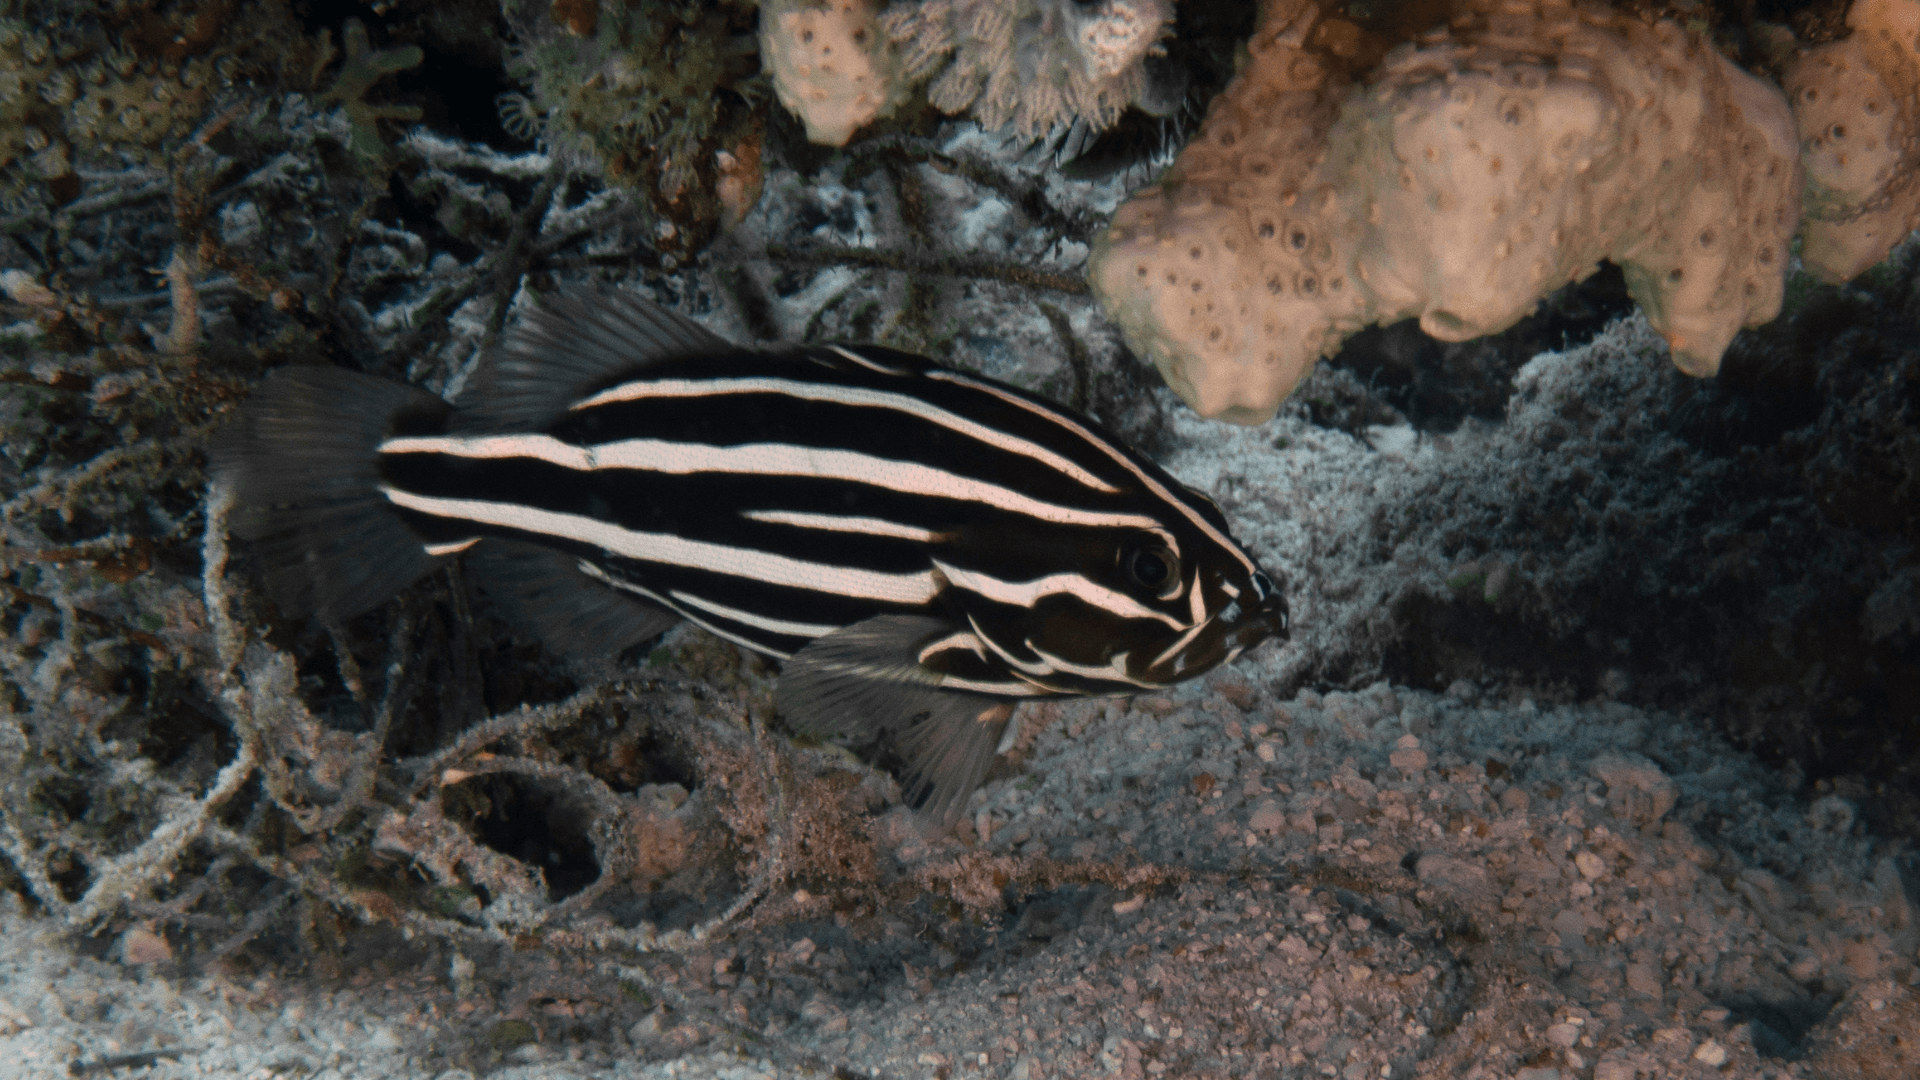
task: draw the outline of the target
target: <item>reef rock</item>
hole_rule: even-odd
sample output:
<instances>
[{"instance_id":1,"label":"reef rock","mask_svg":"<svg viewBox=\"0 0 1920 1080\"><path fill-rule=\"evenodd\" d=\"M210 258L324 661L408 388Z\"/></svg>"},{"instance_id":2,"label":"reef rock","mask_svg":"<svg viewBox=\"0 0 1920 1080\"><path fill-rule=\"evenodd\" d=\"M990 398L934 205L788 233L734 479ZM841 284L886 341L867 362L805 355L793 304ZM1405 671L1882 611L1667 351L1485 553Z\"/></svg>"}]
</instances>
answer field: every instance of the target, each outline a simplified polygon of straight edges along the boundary
<instances>
[{"instance_id":1,"label":"reef rock","mask_svg":"<svg viewBox=\"0 0 1920 1080\"><path fill-rule=\"evenodd\" d=\"M1245 423L1264 422L1312 367L1359 327L1417 316L1428 334L1454 342L1505 330L1551 292L1612 259L1684 372L1710 376L1737 330L1773 319L1782 299L1789 241L1799 221L1800 173L1792 118L1781 92L1740 70L1683 27L1552 0L1471 0L1450 25L1395 49L1362 84L1347 86L1326 43L1337 42L1308 0L1273 0L1249 46L1249 64L1210 109L1201 133L1157 185L1123 205L1093 252L1089 275L1106 311L1184 399L1203 415Z\"/></svg>"},{"instance_id":2,"label":"reef rock","mask_svg":"<svg viewBox=\"0 0 1920 1080\"><path fill-rule=\"evenodd\" d=\"M1856 0L1846 16L1851 36L1801 52L1784 79L1799 130L1807 187L1802 259L1810 272L1830 282L1847 281L1886 257L1893 246L1920 225L1920 0Z\"/></svg>"}]
</instances>

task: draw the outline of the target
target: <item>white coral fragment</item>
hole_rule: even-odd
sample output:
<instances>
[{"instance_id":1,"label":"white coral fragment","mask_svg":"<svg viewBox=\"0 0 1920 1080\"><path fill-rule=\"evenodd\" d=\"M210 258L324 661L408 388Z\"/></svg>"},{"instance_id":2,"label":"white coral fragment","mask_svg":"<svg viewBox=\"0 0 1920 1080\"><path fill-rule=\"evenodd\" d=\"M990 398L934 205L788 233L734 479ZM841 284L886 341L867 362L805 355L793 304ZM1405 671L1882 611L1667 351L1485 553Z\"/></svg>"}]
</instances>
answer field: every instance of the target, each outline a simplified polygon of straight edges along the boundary
<instances>
[{"instance_id":1,"label":"white coral fragment","mask_svg":"<svg viewBox=\"0 0 1920 1080\"><path fill-rule=\"evenodd\" d=\"M842 147L858 127L891 113L908 93L891 44L878 25L873 0L832 0L824 5L803 0L767 0L762 4L760 28L762 57L780 102L804 121L810 142Z\"/></svg>"},{"instance_id":2,"label":"white coral fragment","mask_svg":"<svg viewBox=\"0 0 1920 1080\"><path fill-rule=\"evenodd\" d=\"M990 131L1009 126L1022 137L1035 138L1080 120L1095 131L1109 127L1149 89L1143 60L1156 51L1173 17L1172 0L1107 0L1085 5L1069 0L924 0L891 8L881 20L900 51L909 80L933 79L926 93L933 106L951 114L969 113Z\"/></svg>"},{"instance_id":3,"label":"white coral fragment","mask_svg":"<svg viewBox=\"0 0 1920 1080\"><path fill-rule=\"evenodd\" d=\"M1626 271L1629 289L1688 374L1710 375L1737 330L1773 319L1782 299L1789 240L1799 220L1800 174L1792 118L1780 92L1747 74L1672 21L1654 23L1550 0L1472 0L1452 25L1394 50L1363 86L1347 87L1312 47L1318 10L1305 0L1274 0L1249 46L1250 62L1210 109L1202 131L1161 181L1122 207L1094 250L1089 274L1105 309L1183 398L1204 415L1250 424L1267 420L1313 364L1364 325L1417 317L1428 334L1452 342L1501 331L1527 314L1539 299L1611 259Z\"/></svg>"}]
</instances>

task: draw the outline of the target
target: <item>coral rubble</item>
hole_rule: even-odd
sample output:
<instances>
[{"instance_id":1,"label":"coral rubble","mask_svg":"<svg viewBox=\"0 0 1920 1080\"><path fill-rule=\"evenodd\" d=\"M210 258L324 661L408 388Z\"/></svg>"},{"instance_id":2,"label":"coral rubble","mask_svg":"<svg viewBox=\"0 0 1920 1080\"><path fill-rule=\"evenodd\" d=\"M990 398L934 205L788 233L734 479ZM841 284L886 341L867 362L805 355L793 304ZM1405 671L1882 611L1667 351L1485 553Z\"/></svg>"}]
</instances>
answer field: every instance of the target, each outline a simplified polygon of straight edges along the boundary
<instances>
[{"instance_id":1,"label":"coral rubble","mask_svg":"<svg viewBox=\"0 0 1920 1080\"><path fill-rule=\"evenodd\" d=\"M1248 423L1267 419L1318 358L1362 326L1418 316L1427 333L1450 342L1497 332L1523 317L1544 296L1610 258L1625 268L1630 291L1670 343L1675 364L1692 374L1711 374L1734 333L1778 314L1790 239L1798 223L1800 179L1791 117L1781 93L1737 68L1675 22L1654 23L1556 0L1471 3L1449 26L1395 49L1363 85L1345 86L1332 51L1344 36L1303 0L1277 0L1267 7L1245 71L1212 106L1202 132L1158 185L1123 206L1094 250L1089 274L1111 317L1201 414Z\"/></svg>"},{"instance_id":2,"label":"coral rubble","mask_svg":"<svg viewBox=\"0 0 1920 1080\"><path fill-rule=\"evenodd\" d=\"M1894 245L1920 225L1920 0L1855 0L1846 17L1851 36L1801 52L1786 74L1785 87L1793 103L1807 179L1803 259L1808 269L1827 281L1848 281L1884 258Z\"/></svg>"}]
</instances>

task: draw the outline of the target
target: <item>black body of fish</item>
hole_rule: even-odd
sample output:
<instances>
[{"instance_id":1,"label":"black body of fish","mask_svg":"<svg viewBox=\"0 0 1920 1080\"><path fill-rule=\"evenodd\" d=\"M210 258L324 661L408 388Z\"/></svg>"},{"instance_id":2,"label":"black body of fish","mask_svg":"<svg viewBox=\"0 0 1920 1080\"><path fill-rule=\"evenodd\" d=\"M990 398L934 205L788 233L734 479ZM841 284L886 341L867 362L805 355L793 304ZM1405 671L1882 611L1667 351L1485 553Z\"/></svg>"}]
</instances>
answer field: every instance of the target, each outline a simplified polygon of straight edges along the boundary
<instances>
[{"instance_id":1,"label":"black body of fish","mask_svg":"<svg viewBox=\"0 0 1920 1080\"><path fill-rule=\"evenodd\" d=\"M731 345L691 321L630 294L587 290L547 301L512 328L455 405L417 389L337 369L283 368L263 382L214 451L215 471L235 492L234 532L261 545L269 590L287 612L340 620L370 608L463 550L509 608L562 650L613 653L688 619L733 642L784 660L775 706L801 732L889 743L905 763L906 797L931 817L951 823L987 770L1019 699L1134 693L1195 677L1288 628L1281 591L1233 538L1219 509L1081 415L996 381L877 346L747 349Z\"/></svg>"}]
</instances>

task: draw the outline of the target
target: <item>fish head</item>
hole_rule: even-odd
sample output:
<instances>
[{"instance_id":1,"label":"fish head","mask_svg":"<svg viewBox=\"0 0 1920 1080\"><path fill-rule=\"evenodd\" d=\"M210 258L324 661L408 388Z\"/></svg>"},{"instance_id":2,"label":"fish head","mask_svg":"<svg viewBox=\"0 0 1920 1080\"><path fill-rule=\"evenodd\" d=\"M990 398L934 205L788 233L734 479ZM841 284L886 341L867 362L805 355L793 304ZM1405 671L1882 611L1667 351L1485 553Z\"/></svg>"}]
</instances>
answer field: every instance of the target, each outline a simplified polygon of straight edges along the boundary
<instances>
[{"instance_id":1,"label":"fish head","mask_svg":"<svg viewBox=\"0 0 1920 1080\"><path fill-rule=\"evenodd\" d=\"M1175 616L1172 621L1140 621L1130 629L1125 668L1130 681L1141 687L1165 687L1206 673L1270 638L1287 639L1290 617L1282 588L1242 548L1231 542L1225 544L1206 536L1190 536L1178 553L1145 536L1122 546L1120 570L1137 585L1164 578L1162 613Z\"/></svg>"},{"instance_id":2,"label":"fish head","mask_svg":"<svg viewBox=\"0 0 1920 1080\"><path fill-rule=\"evenodd\" d=\"M1136 693L1185 681L1231 660L1270 637L1286 638L1289 614L1281 587L1225 531L1225 521L1206 503L1215 528L1195 528L1180 520L1137 527L1083 531L1070 538L1006 537L978 545L972 556L936 561L949 584L945 599L969 625L973 634L1011 673L1043 692L1092 695Z\"/></svg>"}]
</instances>

